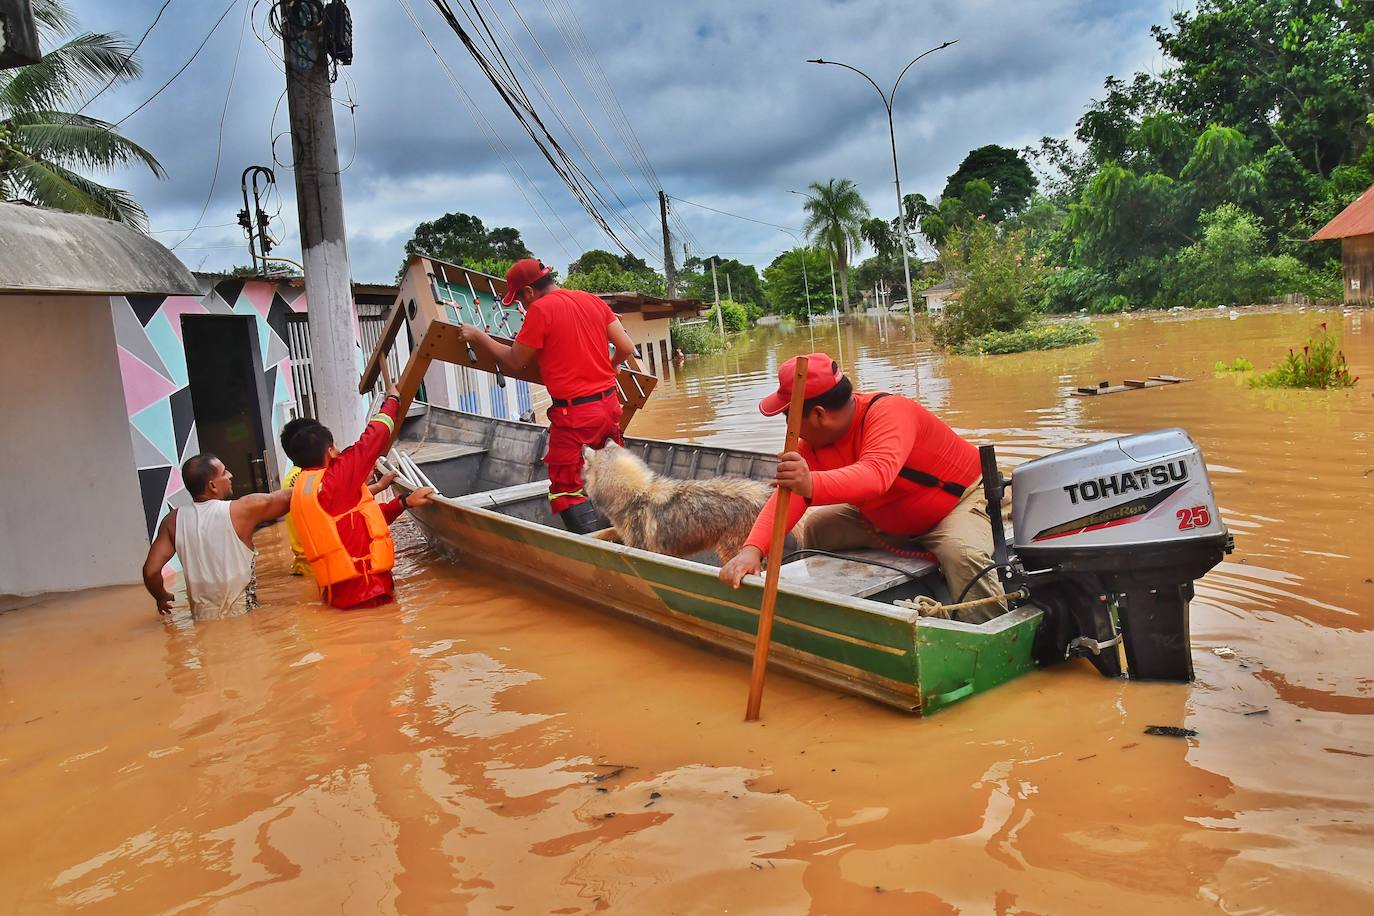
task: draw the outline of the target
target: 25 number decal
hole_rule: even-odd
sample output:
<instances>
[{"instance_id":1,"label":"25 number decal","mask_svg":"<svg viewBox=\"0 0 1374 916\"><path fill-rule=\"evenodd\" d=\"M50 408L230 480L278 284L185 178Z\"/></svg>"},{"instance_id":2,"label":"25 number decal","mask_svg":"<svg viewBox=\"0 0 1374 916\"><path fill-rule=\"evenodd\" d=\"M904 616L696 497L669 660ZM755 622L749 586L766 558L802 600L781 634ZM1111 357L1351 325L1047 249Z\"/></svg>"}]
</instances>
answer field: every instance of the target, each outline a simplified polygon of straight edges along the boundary
<instances>
[{"instance_id":1,"label":"25 number decal","mask_svg":"<svg viewBox=\"0 0 1374 916\"><path fill-rule=\"evenodd\" d=\"M1186 530L1205 527L1210 524L1210 514L1206 506L1196 506L1191 508L1177 510L1176 515L1179 521L1179 530Z\"/></svg>"}]
</instances>

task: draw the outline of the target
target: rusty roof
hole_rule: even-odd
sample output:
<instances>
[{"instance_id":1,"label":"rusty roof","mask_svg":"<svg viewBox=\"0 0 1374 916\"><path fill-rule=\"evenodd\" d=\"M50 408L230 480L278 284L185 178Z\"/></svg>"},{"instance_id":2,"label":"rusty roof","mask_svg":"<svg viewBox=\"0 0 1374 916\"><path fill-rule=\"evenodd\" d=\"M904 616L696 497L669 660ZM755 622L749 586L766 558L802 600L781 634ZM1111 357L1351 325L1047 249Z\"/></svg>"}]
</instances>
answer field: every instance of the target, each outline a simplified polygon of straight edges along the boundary
<instances>
[{"instance_id":1,"label":"rusty roof","mask_svg":"<svg viewBox=\"0 0 1374 916\"><path fill-rule=\"evenodd\" d=\"M1374 234L1374 186L1372 186L1311 237L1310 241L1337 239Z\"/></svg>"},{"instance_id":2,"label":"rusty roof","mask_svg":"<svg viewBox=\"0 0 1374 916\"><path fill-rule=\"evenodd\" d=\"M700 301L693 299L669 299L632 291L596 294L610 305L613 312L620 314L638 312L648 317L680 317L688 315L697 315L706 305Z\"/></svg>"}]
</instances>

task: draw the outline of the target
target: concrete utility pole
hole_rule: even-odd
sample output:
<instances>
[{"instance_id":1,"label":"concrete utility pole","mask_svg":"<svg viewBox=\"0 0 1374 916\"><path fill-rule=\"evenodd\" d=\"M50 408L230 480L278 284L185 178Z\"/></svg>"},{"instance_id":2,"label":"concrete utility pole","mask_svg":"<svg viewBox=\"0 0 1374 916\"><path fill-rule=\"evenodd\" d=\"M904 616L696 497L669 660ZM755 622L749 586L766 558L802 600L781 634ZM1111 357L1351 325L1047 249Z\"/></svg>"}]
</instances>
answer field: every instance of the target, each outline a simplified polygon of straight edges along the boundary
<instances>
[{"instance_id":1,"label":"concrete utility pole","mask_svg":"<svg viewBox=\"0 0 1374 916\"><path fill-rule=\"evenodd\" d=\"M669 298L676 298L676 280L668 221L667 197L661 189L658 194L662 227L664 258L664 264L667 292Z\"/></svg>"},{"instance_id":2,"label":"concrete utility pole","mask_svg":"<svg viewBox=\"0 0 1374 916\"><path fill-rule=\"evenodd\" d=\"M292 0L279 0L286 65L286 87L290 121L311 353L311 373L319 420L331 429L337 442L351 443L362 429L361 404L357 390L358 379L356 325L347 247L328 61L323 44L322 23L311 9L313 5Z\"/></svg>"},{"instance_id":3,"label":"concrete utility pole","mask_svg":"<svg viewBox=\"0 0 1374 916\"><path fill-rule=\"evenodd\" d=\"M900 181L893 115L893 106L896 92L901 80L912 66L925 56L953 45L957 41L947 41L920 54L905 66L894 83L890 93L885 92L868 74L850 65L820 58L807 60L808 63L839 66L857 73L869 82L879 93L883 101L887 114L897 200L897 217L902 253L905 283L907 288L907 309L909 319L913 313L914 292L911 287L908 247L908 239Z\"/></svg>"},{"instance_id":4,"label":"concrete utility pole","mask_svg":"<svg viewBox=\"0 0 1374 916\"><path fill-rule=\"evenodd\" d=\"M731 301L735 301L733 297L731 281L731 277L728 271L726 276L727 282L727 299Z\"/></svg>"},{"instance_id":5,"label":"concrete utility pole","mask_svg":"<svg viewBox=\"0 0 1374 916\"><path fill-rule=\"evenodd\" d=\"M725 330L723 322L723 311L719 294L718 284L716 272L716 262L717 258L713 255L711 259L711 265L715 305L717 315L719 332L724 342L725 336Z\"/></svg>"}]
</instances>

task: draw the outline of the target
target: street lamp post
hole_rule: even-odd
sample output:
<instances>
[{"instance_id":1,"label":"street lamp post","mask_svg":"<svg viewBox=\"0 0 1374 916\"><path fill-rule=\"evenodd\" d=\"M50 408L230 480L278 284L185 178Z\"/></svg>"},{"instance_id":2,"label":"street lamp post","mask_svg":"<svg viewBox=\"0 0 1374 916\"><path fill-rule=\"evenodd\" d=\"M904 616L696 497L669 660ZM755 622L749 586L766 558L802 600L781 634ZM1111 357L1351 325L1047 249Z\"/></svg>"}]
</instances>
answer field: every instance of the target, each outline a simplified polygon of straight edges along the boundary
<instances>
[{"instance_id":1,"label":"street lamp post","mask_svg":"<svg viewBox=\"0 0 1374 916\"><path fill-rule=\"evenodd\" d=\"M897 199L897 215L902 251L904 274L908 296L908 314L910 319L913 313L914 293L912 288L909 264L908 243L900 181L893 118L893 106L896 92L901 80L909 69L925 56L954 44L958 40L950 40L928 50L917 56L904 67L894 84L890 93L885 93L874 80L861 70L850 65L834 61L827 61L821 58L809 59L808 63L831 65L839 66L857 73L869 82L879 94L883 101L887 114Z\"/></svg>"}]
</instances>

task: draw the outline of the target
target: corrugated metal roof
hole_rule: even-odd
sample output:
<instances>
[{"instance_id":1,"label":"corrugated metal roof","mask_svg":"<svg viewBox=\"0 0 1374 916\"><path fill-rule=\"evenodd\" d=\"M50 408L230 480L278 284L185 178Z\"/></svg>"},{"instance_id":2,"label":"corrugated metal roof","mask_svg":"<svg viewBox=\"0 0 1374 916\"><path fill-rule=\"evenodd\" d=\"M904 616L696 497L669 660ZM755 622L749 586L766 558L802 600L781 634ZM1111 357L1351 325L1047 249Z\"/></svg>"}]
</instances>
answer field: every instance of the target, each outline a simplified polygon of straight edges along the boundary
<instances>
[{"instance_id":1,"label":"corrugated metal roof","mask_svg":"<svg viewBox=\"0 0 1374 916\"><path fill-rule=\"evenodd\" d=\"M197 295L200 289L194 277L173 253L149 236L124 224L92 216L9 203L0 203L0 293L100 294L109 295Z\"/></svg>"},{"instance_id":2,"label":"corrugated metal roof","mask_svg":"<svg viewBox=\"0 0 1374 916\"><path fill-rule=\"evenodd\" d=\"M1357 199L1311 237L1311 241L1337 239L1374 234L1374 186L1370 187Z\"/></svg>"}]
</instances>

